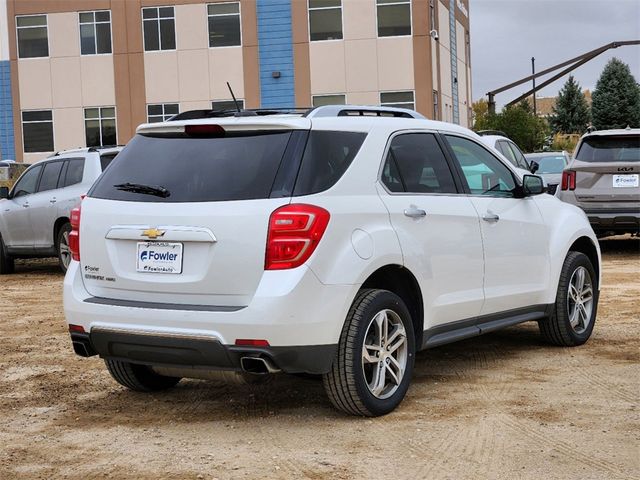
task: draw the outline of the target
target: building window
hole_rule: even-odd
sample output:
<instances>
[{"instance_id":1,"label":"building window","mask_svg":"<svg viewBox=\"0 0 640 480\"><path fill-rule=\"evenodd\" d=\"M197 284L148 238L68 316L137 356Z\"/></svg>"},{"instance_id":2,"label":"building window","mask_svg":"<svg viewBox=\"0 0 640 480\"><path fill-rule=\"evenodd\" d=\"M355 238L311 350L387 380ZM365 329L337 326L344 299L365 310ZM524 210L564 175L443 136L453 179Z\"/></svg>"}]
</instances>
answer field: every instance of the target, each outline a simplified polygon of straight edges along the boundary
<instances>
[{"instance_id":1,"label":"building window","mask_svg":"<svg viewBox=\"0 0 640 480\"><path fill-rule=\"evenodd\" d=\"M400 36L407 36L412 34L411 21L411 11L410 0L377 0L377 24L379 37Z\"/></svg>"},{"instance_id":2,"label":"building window","mask_svg":"<svg viewBox=\"0 0 640 480\"><path fill-rule=\"evenodd\" d=\"M175 50L176 46L175 29L175 18L174 7L151 7L142 9L144 40L144 51Z\"/></svg>"},{"instance_id":3,"label":"building window","mask_svg":"<svg viewBox=\"0 0 640 480\"><path fill-rule=\"evenodd\" d=\"M310 41L339 40L343 38L342 19L342 4L341 0L308 0Z\"/></svg>"},{"instance_id":4,"label":"building window","mask_svg":"<svg viewBox=\"0 0 640 480\"><path fill-rule=\"evenodd\" d=\"M47 15L31 15L29 16L16 16L18 47L18 54L19 58L26 58L49 57Z\"/></svg>"},{"instance_id":5,"label":"building window","mask_svg":"<svg viewBox=\"0 0 640 480\"><path fill-rule=\"evenodd\" d=\"M382 106L393 107L397 107L410 109L414 109L414 91L400 91L398 92L384 92L380 93L380 103Z\"/></svg>"},{"instance_id":6,"label":"building window","mask_svg":"<svg viewBox=\"0 0 640 480\"><path fill-rule=\"evenodd\" d=\"M179 113L179 105L176 103L166 104L153 104L147 106L148 119L148 123L156 123L168 121L172 117Z\"/></svg>"},{"instance_id":7,"label":"building window","mask_svg":"<svg viewBox=\"0 0 640 480\"><path fill-rule=\"evenodd\" d=\"M318 107L328 105L344 105L346 102L346 98L344 94L333 94L331 95L314 95L312 98L312 103L313 107Z\"/></svg>"},{"instance_id":8,"label":"building window","mask_svg":"<svg viewBox=\"0 0 640 480\"><path fill-rule=\"evenodd\" d=\"M93 108L84 108L85 118L85 127L86 147L99 146L108 146L117 145L115 107L97 107Z\"/></svg>"},{"instance_id":9,"label":"building window","mask_svg":"<svg viewBox=\"0 0 640 480\"><path fill-rule=\"evenodd\" d=\"M208 5L208 15L209 47L216 47L241 46L241 32L240 5L237 1L233 3L220 3Z\"/></svg>"},{"instance_id":10,"label":"building window","mask_svg":"<svg viewBox=\"0 0 640 480\"><path fill-rule=\"evenodd\" d=\"M54 150L53 117L51 110L41 110L37 111L22 111L23 147L25 153L30 153L49 152Z\"/></svg>"},{"instance_id":11,"label":"building window","mask_svg":"<svg viewBox=\"0 0 640 480\"><path fill-rule=\"evenodd\" d=\"M79 12L80 35L81 51L81 55L112 54L111 27L111 20L110 11L96 11L94 12Z\"/></svg>"},{"instance_id":12,"label":"building window","mask_svg":"<svg viewBox=\"0 0 640 480\"><path fill-rule=\"evenodd\" d=\"M439 95L437 90L433 90L433 100L434 116L434 120L438 120L439 118Z\"/></svg>"},{"instance_id":13,"label":"building window","mask_svg":"<svg viewBox=\"0 0 640 480\"><path fill-rule=\"evenodd\" d=\"M220 101L212 101L211 103L213 111L237 110L236 103L232 100L222 100ZM244 100L238 98L237 102L240 109L244 109Z\"/></svg>"}]
</instances>

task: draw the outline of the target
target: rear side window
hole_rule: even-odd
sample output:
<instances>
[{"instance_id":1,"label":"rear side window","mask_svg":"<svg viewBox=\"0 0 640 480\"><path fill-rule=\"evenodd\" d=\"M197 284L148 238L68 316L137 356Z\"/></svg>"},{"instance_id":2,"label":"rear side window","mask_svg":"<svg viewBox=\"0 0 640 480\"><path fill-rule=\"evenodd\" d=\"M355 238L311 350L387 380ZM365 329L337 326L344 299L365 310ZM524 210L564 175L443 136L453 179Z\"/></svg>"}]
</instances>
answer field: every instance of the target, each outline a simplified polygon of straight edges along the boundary
<instances>
[{"instance_id":1,"label":"rear side window","mask_svg":"<svg viewBox=\"0 0 640 480\"><path fill-rule=\"evenodd\" d=\"M116 156L119 153L115 152L117 153L105 154L101 155L100 158L101 167L101 171L104 171L111 162Z\"/></svg>"},{"instance_id":2,"label":"rear side window","mask_svg":"<svg viewBox=\"0 0 640 480\"><path fill-rule=\"evenodd\" d=\"M84 168L84 159L70 159L68 163L65 176L64 187L66 187L81 183L83 178Z\"/></svg>"},{"instance_id":3,"label":"rear side window","mask_svg":"<svg viewBox=\"0 0 640 480\"><path fill-rule=\"evenodd\" d=\"M335 131L318 131L311 131L305 149L299 174L294 191L295 196L308 195L324 191L332 187L342 176L346 171L357 154L366 137L366 133Z\"/></svg>"},{"instance_id":4,"label":"rear side window","mask_svg":"<svg viewBox=\"0 0 640 480\"><path fill-rule=\"evenodd\" d=\"M55 162L50 162L44 165L44 169L40 182L38 190L40 192L56 189L58 184L59 177L63 166L63 161L57 161Z\"/></svg>"},{"instance_id":5,"label":"rear side window","mask_svg":"<svg viewBox=\"0 0 640 480\"><path fill-rule=\"evenodd\" d=\"M269 198L276 176L291 134L290 130L257 134L243 135L227 135L223 137L157 137L137 135L113 161L90 192L90 196L105 199L144 202L178 203L262 199ZM127 183L158 187L168 190L167 197L124 190L119 186Z\"/></svg>"},{"instance_id":6,"label":"rear side window","mask_svg":"<svg viewBox=\"0 0 640 480\"><path fill-rule=\"evenodd\" d=\"M622 135L620 136L592 136L584 139L575 157L578 160L586 162L640 162L640 135Z\"/></svg>"},{"instance_id":7,"label":"rear side window","mask_svg":"<svg viewBox=\"0 0 640 480\"><path fill-rule=\"evenodd\" d=\"M386 160L385 166L382 173L382 181L391 192L423 193L457 193L453 176L443 153L433 134L415 133L397 135L392 141Z\"/></svg>"}]
</instances>

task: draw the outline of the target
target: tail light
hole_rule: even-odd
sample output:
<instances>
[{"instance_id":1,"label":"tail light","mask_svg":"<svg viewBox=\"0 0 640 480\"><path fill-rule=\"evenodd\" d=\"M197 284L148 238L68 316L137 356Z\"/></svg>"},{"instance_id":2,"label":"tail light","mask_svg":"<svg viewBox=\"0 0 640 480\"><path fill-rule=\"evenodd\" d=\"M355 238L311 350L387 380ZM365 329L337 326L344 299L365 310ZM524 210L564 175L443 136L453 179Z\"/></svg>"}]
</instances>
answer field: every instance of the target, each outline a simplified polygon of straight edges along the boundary
<instances>
[{"instance_id":1,"label":"tail light","mask_svg":"<svg viewBox=\"0 0 640 480\"><path fill-rule=\"evenodd\" d=\"M576 186L576 171L566 170L562 172L562 177L561 188L563 191L567 190L571 190L571 191L575 190Z\"/></svg>"},{"instance_id":2,"label":"tail light","mask_svg":"<svg viewBox=\"0 0 640 480\"><path fill-rule=\"evenodd\" d=\"M79 206L71 210L70 218L71 230L68 241L72 259L76 261L80 261L80 229L81 211L81 207Z\"/></svg>"},{"instance_id":3,"label":"tail light","mask_svg":"<svg viewBox=\"0 0 640 480\"><path fill-rule=\"evenodd\" d=\"M265 263L265 270L278 270L295 268L305 263L315 250L325 231L330 218L329 212L321 207L304 204L290 204L282 207L274 211L270 216Z\"/></svg>"}]
</instances>

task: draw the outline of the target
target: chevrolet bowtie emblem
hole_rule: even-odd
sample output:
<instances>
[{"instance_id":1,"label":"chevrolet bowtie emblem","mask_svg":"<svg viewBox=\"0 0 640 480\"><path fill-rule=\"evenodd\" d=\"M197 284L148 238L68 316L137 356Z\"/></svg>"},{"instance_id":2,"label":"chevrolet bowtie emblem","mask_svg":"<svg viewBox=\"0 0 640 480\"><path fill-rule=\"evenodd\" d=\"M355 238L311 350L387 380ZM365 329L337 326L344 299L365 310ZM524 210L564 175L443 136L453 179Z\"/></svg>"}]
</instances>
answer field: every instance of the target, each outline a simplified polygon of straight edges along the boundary
<instances>
[{"instance_id":1,"label":"chevrolet bowtie emblem","mask_svg":"<svg viewBox=\"0 0 640 480\"><path fill-rule=\"evenodd\" d=\"M152 228L150 229L144 230L141 235L150 239L156 239L156 238L164 236L164 234L167 232L156 228Z\"/></svg>"}]
</instances>

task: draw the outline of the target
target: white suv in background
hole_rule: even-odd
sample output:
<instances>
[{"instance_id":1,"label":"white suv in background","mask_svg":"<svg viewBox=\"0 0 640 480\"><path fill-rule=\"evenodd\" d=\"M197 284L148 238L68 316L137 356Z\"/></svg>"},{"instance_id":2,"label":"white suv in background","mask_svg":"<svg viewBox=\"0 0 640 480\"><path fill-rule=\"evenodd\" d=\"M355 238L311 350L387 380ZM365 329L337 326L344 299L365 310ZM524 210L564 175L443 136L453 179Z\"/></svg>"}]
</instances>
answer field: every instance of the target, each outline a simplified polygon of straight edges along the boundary
<instances>
[{"instance_id":1,"label":"white suv in background","mask_svg":"<svg viewBox=\"0 0 640 480\"><path fill-rule=\"evenodd\" d=\"M541 178L529 174L521 179L510 165L482 143L477 134L456 125L430 121L407 109L326 105L301 114L266 111L188 114L166 123L144 125L72 214L72 260L64 282L64 308L74 348L82 356L101 355L115 380L134 391L150 391L173 387L183 377L206 378L213 369L261 374L276 372L322 374L327 394L336 407L350 414L372 416L388 413L400 403L408 388L417 351L528 321L538 321L543 336L556 345L573 346L586 343L594 326L600 281L600 251L594 234L582 210L543 193Z\"/></svg>"},{"instance_id":2,"label":"white suv in background","mask_svg":"<svg viewBox=\"0 0 640 480\"><path fill-rule=\"evenodd\" d=\"M483 143L495 149L507 159L516 169L521 176L527 174L531 173L531 167L530 163L518 146L501 132L488 130L478 132Z\"/></svg>"},{"instance_id":3,"label":"white suv in background","mask_svg":"<svg viewBox=\"0 0 640 480\"><path fill-rule=\"evenodd\" d=\"M0 274L13 273L15 258L58 257L61 269L65 272L71 259L68 244L68 235L71 229L69 221L71 209L78 205L81 199L106 167L120 151L122 147L95 148L93 147L60 152L31 166L23 173L10 191L5 187L0 190Z\"/></svg>"}]
</instances>

